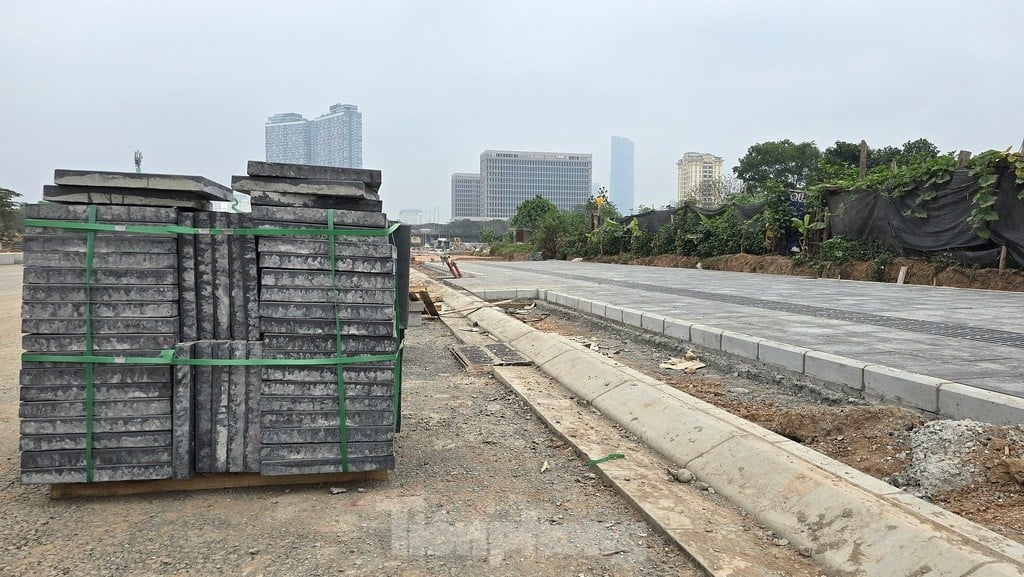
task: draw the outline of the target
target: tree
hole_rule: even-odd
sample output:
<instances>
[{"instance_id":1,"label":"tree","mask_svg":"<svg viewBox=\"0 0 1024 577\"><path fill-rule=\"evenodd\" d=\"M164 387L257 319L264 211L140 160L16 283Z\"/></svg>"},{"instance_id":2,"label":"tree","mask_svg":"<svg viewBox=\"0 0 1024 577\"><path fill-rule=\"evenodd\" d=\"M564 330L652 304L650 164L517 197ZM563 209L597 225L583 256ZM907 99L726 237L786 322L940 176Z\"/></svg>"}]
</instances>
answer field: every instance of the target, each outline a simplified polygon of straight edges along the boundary
<instances>
[{"instance_id":1,"label":"tree","mask_svg":"<svg viewBox=\"0 0 1024 577\"><path fill-rule=\"evenodd\" d=\"M843 165L856 168L859 167L860 151L859 145L851 142L837 140L833 146L827 147L823 153L823 160L834 165Z\"/></svg>"},{"instance_id":2,"label":"tree","mask_svg":"<svg viewBox=\"0 0 1024 577\"><path fill-rule=\"evenodd\" d=\"M15 199L22 197L20 194L12 190L0 187L0 240L5 241L9 241L24 231L24 205Z\"/></svg>"},{"instance_id":3,"label":"tree","mask_svg":"<svg viewBox=\"0 0 1024 577\"><path fill-rule=\"evenodd\" d=\"M901 150L893 146L887 146L877 149L869 149L868 153L867 166L868 170L878 167L882 167L889 166L893 160L898 160L901 155Z\"/></svg>"},{"instance_id":4,"label":"tree","mask_svg":"<svg viewBox=\"0 0 1024 577\"><path fill-rule=\"evenodd\" d=\"M905 142L902 148L899 161L902 164L909 164L916 160L922 160L932 158L939 156L939 149L932 143L923 137L917 140Z\"/></svg>"},{"instance_id":5,"label":"tree","mask_svg":"<svg viewBox=\"0 0 1024 577\"><path fill-rule=\"evenodd\" d=\"M539 195L532 199L527 200L520 204L515 215L513 217L510 222L511 227L519 229L533 230L537 225L546 215L559 213L558 208L552 203Z\"/></svg>"},{"instance_id":6,"label":"tree","mask_svg":"<svg viewBox=\"0 0 1024 577\"><path fill-rule=\"evenodd\" d=\"M817 165L821 153L813 141L797 144L787 139L779 141L772 141L756 144L748 148L746 155L740 159L733 171L737 178L759 191L769 182L774 182L789 188L801 188L806 185L808 177Z\"/></svg>"}]
</instances>

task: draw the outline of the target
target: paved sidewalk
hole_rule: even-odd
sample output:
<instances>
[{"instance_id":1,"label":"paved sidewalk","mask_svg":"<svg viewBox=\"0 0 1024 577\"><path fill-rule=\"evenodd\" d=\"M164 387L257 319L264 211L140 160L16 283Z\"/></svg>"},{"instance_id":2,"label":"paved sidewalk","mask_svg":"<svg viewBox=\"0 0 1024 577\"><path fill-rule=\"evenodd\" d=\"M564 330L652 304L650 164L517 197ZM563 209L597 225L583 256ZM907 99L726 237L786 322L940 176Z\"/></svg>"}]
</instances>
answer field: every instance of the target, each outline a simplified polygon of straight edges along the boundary
<instances>
[{"instance_id":1,"label":"paved sidewalk","mask_svg":"<svg viewBox=\"0 0 1024 577\"><path fill-rule=\"evenodd\" d=\"M623 309L685 323L777 342L825 354L805 356L808 361L835 355L861 362L859 378L864 379L864 365L879 365L960 384L980 391L990 391L1024 400L1024 293L834 280L700 270L553 261L527 262L461 261L460 265L467 278L450 281L486 299L507 297L510 289L550 291L571 297L564 303L614 319L605 309ZM940 412L927 401L920 408ZM600 311L593 310L593 302L604 305ZM692 333L697 344L705 336ZM719 348L727 349L718 336Z\"/></svg>"}]
</instances>

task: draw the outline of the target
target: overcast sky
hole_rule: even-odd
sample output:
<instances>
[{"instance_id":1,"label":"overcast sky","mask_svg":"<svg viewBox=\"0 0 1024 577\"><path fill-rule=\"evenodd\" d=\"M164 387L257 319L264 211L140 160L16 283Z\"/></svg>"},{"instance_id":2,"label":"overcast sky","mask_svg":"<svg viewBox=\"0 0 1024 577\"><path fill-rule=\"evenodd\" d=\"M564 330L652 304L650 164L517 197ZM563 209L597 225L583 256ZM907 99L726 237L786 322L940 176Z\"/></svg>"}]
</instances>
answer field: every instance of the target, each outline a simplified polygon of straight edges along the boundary
<instances>
[{"instance_id":1,"label":"overcast sky","mask_svg":"<svg viewBox=\"0 0 1024 577\"><path fill-rule=\"evenodd\" d=\"M393 216L406 207L450 214L450 173L478 171L480 151L494 149L593 153L595 181L608 184L610 136L629 136L636 144L636 203L661 205L675 201L675 163L687 150L723 155L728 171L752 143L775 139L813 140L823 148L840 138L880 146L926 137L945 150L1017 147L1024 135L1024 67L1021 63L1024 4L1021 0L823 1L422 1L219 1L185 2L0 0L0 186L19 191L27 201L37 201L56 167L133 171L133 150L142 149L146 172L198 174L229 185L231 174L244 174L246 159L264 159L264 122L275 112L298 112L309 118L325 113L332 103L355 103L363 114L364 167L382 169L384 209Z\"/></svg>"}]
</instances>

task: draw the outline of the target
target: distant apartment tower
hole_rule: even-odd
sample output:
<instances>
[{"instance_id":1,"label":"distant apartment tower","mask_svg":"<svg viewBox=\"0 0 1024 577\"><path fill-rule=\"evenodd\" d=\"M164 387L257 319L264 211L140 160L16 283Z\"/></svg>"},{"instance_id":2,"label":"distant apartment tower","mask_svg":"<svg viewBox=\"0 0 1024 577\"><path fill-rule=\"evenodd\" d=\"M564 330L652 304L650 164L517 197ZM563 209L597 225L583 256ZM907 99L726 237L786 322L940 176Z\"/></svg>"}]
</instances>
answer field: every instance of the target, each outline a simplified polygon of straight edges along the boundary
<instances>
[{"instance_id":1,"label":"distant apartment tower","mask_svg":"<svg viewBox=\"0 0 1024 577\"><path fill-rule=\"evenodd\" d=\"M424 218L424 211L419 209L401 209L398 214L398 220L402 223L408 225L416 225L423 224Z\"/></svg>"},{"instance_id":2,"label":"distant apartment tower","mask_svg":"<svg viewBox=\"0 0 1024 577\"><path fill-rule=\"evenodd\" d=\"M308 122L298 113L281 113L270 117L265 126L266 159L270 162L275 162L309 164L309 139Z\"/></svg>"},{"instance_id":3,"label":"distant apartment tower","mask_svg":"<svg viewBox=\"0 0 1024 577\"><path fill-rule=\"evenodd\" d=\"M514 216L519 205L524 201L540 196L548 200L561 210L567 211L576 210L587 202L591 191L592 173L592 154L485 150L480 157L480 174L482 206L482 216L487 218L508 219Z\"/></svg>"},{"instance_id":4,"label":"distant apartment tower","mask_svg":"<svg viewBox=\"0 0 1024 577\"><path fill-rule=\"evenodd\" d=\"M451 219L484 217L480 174L466 173L454 173L451 177Z\"/></svg>"},{"instance_id":5,"label":"distant apartment tower","mask_svg":"<svg viewBox=\"0 0 1024 577\"><path fill-rule=\"evenodd\" d=\"M354 168L362 168L362 116L357 106L346 104L331 105L329 112L313 120L307 120L297 113L276 114L269 118L265 126L266 158L267 162L280 162Z\"/></svg>"},{"instance_id":6,"label":"distant apartment tower","mask_svg":"<svg viewBox=\"0 0 1024 577\"><path fill-rule=\"evenodd\" d=\"M635 206L634 186L635 178L635 167L634 144L632 140L618 136L611 136L610 199L622 214L631 214Z\"/></svg>"},{"instance_id":7,"label":"distant apartment tower","mask_svg":"<svg viewBox=\"0 0 1024 577\"><path fill-rule=\"evenodd\" d=\"M719 204L722 200L722 169L723 159L712 154L688 152L677 163L677 198L678 204L692 202L701 206L713 206Z\"/></svg>"}]
</instances>

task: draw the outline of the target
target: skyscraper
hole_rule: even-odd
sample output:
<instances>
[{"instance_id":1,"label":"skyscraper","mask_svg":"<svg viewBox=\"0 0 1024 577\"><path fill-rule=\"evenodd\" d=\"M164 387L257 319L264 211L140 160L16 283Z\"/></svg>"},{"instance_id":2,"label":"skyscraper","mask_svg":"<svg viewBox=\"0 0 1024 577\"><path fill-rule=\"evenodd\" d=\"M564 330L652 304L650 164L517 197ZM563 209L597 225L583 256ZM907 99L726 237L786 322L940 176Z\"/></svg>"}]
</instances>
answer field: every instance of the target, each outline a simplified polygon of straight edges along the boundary
<instances>
[{"instance_id":1,"label":"skyscraper","mask_svg":"<svg viewBox=\"0 0 1024 577\"><path fill-rule=\"evenodd\" d=\"M635 172L634 143L628 138L617 136L611 136L611 156L610 187L609 191L610 199L622 214L630 214L635 206L634 186Z\"/></svg>"},{"instance_id":2,"label":"skyscraper","mask_svg":"<svg viewBox=\"0 0 1024 577\"><path fill-rule=\"evenodd\" d=\"M305 164L309 164L309 150L308 123L299 113L281 113L270 117L265 126L266 161Z\"/></svg>"},{"instance_id":3,"label":"skyscraper","mask_svg":"<svg viewBox=\"0 0 1024 577\"><path fill-rule=\"evenodd\" d=\"M688 152L677 163L677 200L679 204L689 201L702 206L712 206L720 203L722 199L722 169L723 159L712 154Z\"/></svg>"},{"instance_id":4,"label":"skyscraper","mask_svg":"<svg viewBox=\"0 0 1024 577\"><path fill-rule=\"evenodd\" d=\"M353 168L362 168L362 116L357 106L346 104L331 105L329 113L312 120L307 120L297 113L276 114L269 118L265 126L266 158L267 162L282 162Z\"/></svg>"},{"instance_id":5,"label":"skyscraper","mask_svg":"<svg viewBox=\"0 0 1024 577\"><path fill-rule=\"evenodd\" d=\"M519 205L524 201L540 196L552 202L558 209L566 211L575 210L585 204L590 194L592 177L592 155L577 153L557 153L485 150L480 156L482 217L508 219L514 216Z\"/></svg>"},{"instance_id":6,"label":"skyscraper","mask_svg":"<svg viewBox=\"0 0 1024 577\"><path fill-rule=\"evenodd\" d=\"M481 187L481 175L469 173L454 173L451 177L451 219L483 217L483 203Z\"/></svg>"}]
</instances>

